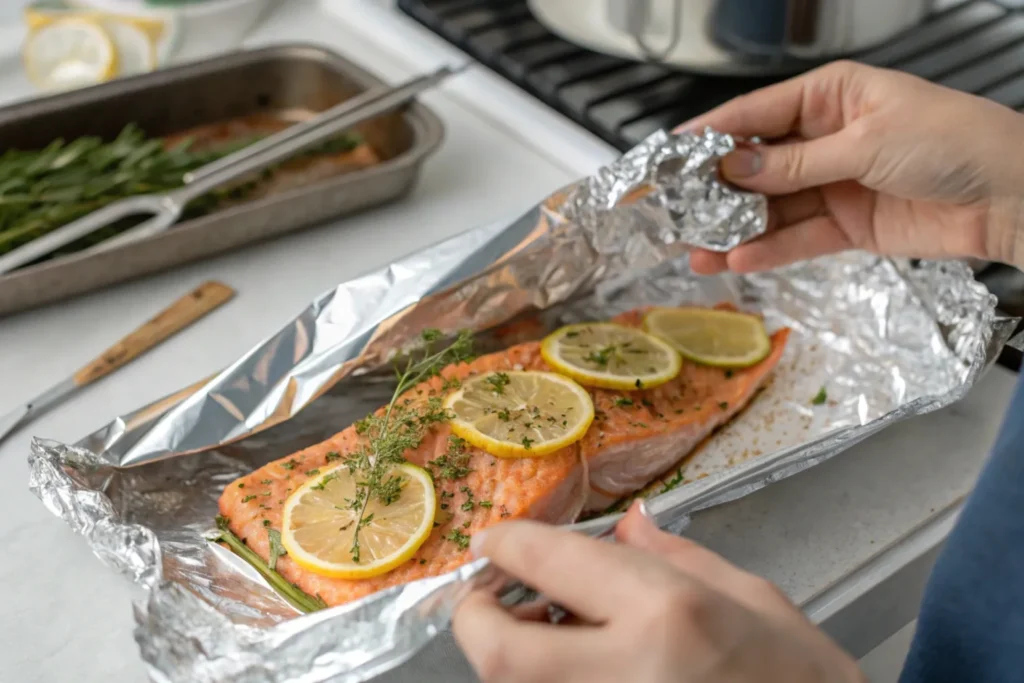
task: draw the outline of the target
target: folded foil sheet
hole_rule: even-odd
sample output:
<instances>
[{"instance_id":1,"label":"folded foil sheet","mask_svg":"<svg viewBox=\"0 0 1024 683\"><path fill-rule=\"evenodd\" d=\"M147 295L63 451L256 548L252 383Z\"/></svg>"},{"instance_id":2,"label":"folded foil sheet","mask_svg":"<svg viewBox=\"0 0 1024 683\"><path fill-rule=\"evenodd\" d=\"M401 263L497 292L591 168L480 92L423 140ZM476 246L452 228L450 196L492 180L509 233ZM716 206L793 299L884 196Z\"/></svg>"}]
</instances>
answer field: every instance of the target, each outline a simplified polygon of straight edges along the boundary
<instances>
[{"instance_id":1,"label":"folded foil sheet","mask_svg":"<svg viewBox=\"0 0 1024 683\"><path fill-rule=\"evenodd\" d=\"M790 326L794 333L772 382L751 407L645 494L660 525L680 531L694 510L735 498L825 459L900 419L938 409L964 396L1009 337L1015 321L996 316L994 299L961 263L912 263L852 252L757 275L698 277L689 271L684 253L691 245L723 251L764 232L767 218L765 197L731 190L716 179L716 163L733 145L731 138L707 130L703 135L657 133L601 172L557 193L512 224L474 230L341 285L320 297L278 332L217 376L122 417L73 445L37 440L32 444L30 487L48 508L86 538L100 559L150 590L145 604L136 605L137 642L155 680L201 682L365 681L389 671L388 680L451 680L445 673L400 666L445 629L455 603L472 587L502 581L485 561L333 609L301 616L244 562L210 541L220 493L228 482L268 462L325 439L386 401L393 390L379 370L425 328L478 330L484 347L511 342L503 322L529 320L535 333L568 322L605 318L638 305L714 304L727 301L764 315L768 327ZM604 534L618 518L612 513L575 526L585 533ZM824 388L826 401L813 400Z\"/></svg>"}]
</instances>

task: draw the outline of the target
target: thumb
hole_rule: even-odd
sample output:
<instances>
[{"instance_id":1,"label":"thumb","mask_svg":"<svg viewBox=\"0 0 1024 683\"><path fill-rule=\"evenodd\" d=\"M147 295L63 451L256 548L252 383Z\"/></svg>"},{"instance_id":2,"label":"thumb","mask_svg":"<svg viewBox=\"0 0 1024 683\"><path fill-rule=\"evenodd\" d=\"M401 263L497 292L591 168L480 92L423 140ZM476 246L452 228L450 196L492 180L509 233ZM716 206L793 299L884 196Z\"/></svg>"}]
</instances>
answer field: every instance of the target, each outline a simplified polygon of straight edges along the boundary
<instances>
[{"instance_id":1,"label":"thumb","mask_svg":"<svg viewBox=\"0 0 1024 683\"><path fill-rule=\"evenodd\" d=\"M772 195L793 193L802 190L840 181L859 179L864 172L865 150L859 149L841 131L835 134L810 140L771 145L743 145L721 161L721 172L725 179L745 189Z\"/></svg>"}]
</instances>

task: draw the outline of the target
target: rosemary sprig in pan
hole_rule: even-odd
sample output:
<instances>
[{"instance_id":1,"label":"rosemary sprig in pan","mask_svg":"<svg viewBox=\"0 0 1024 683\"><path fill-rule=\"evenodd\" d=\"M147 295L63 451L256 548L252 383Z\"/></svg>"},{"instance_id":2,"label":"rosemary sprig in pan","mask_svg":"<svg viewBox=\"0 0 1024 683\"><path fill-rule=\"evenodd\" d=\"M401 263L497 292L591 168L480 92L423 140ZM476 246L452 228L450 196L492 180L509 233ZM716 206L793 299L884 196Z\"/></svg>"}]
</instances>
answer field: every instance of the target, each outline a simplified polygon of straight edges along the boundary
<instances>
[{"instance_id":1,"label":"rosemary sprig in pan","mask_svg":"<svg viewBox=\"0 0 1024 683\"><path fill-rule=\"evenodd\" d=\"M382 414L373 414L356 423L356 431L367 438L367 445L346 457L345 464L358 482L355 495L350 504L352 509L359 512L351 550L352 560L358 563L360 559L360 531L372 522L372 515L365 514L368 501L375 499L386 505L396 502L401 493L402 478L389 474L394 467L404 462L404 453L419 446L427 429L432 425L449 419L439 396L427 399L425 408L418 408L411 399L399 400L404 393L424 381L439 374L444 367L467 360L472 352L472 335L467 331L461 332L452 344L439 350L433 348L442 336L438 330L426 330L422 336L423 347L418 354L412 354L396 367L397 385L391 400Z\"/></svg>"},{"instance_id":2,"label":"rosemary sprig in pan","mask_svg":"<svg viewBox=\"0 0 1024 683\"><path fill-rule=\"evenodd\" d=\"M258 141L259 135L205 149L195 148L189 139L168 148L162 139L148 137L135 125L129 123L113 141L105 142L97 137L81 137L69 142L56 140L42 150L8 150L0 156L0 256L115 201L134 195L165 192L182 186L183 175ZM227 199L242 199L275 170L269 169L255 180L216 190L192 203L185 214L190 218L210 212ZM137 220L129 219L85 237L57 253L67 253L91 246L137 224ZM337 153L350 150L359 144L359 138L351 134L344 134L320 147L309 151L302 156Z\"/></svg>"}]
</instances>

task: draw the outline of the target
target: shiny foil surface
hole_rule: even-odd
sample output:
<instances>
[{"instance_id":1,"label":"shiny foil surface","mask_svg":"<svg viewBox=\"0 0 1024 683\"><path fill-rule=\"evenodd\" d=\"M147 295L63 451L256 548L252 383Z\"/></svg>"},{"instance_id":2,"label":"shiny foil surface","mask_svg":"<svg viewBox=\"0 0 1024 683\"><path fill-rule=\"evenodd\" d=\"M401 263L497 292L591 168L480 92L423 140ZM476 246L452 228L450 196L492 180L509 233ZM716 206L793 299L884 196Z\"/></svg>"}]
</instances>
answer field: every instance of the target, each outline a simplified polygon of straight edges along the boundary
<instances>
[{"instance_id":1,"label":"shiny foil surface","mask_svg":"<svg viewBox=\"0 0 1024 683\"><path fill-rule=\"evenodd\" d=\"M763 314L770 330L785 325L793 331L784 357L764 393L680 467L643 492L660 525L680 531L692 511L738 497L827 458L896 421L943 407L963 397L1006 342L1015 321L996 316L994 299L962 263L918 263L851 252L758 275L699 277L689 271L684 253L692 245L723 251L763 233L767 219L765 197L736 191L717 181L716 162L734 146L731 138L708 130L702 135L656 133L610 166L549 198L509 225L473 230L327 291L273 336L208 381L116 419L74 445L35 440L30 456L31 489L51 511L84 536L99 558L149 590L147 602L135 606L138 645L155 681L187 682L361 682L386 673L388 681L426 681L425 672L401 666L446 628L454 605L471 587L502 582L485 560L340 607L302 616L233 553L209 541L221 491L231 480L337 432L389 400L393 388L379 370L425 328L477 330L483 348L510 342L492 331L504 322L533 318L549 329L567 322L606 318L635 306L728 303ZM576 525L585 533L605 534L618 517L613 513Z\"/></svg>"}]
</instances>

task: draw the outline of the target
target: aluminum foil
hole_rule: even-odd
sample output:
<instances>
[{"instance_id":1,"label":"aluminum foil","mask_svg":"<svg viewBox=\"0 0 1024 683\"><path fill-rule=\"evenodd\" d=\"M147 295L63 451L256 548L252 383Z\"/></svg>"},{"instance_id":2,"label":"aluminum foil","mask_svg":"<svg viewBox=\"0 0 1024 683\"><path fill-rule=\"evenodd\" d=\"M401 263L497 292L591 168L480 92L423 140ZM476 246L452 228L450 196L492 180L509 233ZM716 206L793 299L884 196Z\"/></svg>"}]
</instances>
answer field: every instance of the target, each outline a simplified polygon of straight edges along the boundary
<instances>
[{"instance_id":1,"label":"aluminum foil","mask_svg":"<svg viewBox=\"0 0 1024 683\"><path fill-rule=\"evenodd\" d=\"M938 409L964 396L1009 337L1015 321L996 316L994 299L962 263L919 263L848 253L758 275L699 277L689 271L684 253L691 245L724 251L765 231L766 199L729 188L716 179L716 162L733 147L731 138L707 130L703 135L657 133L596 175L558 192L511 224L474 230L326 292L275 334L217 376L113 421L73 446L36 439L32 446L30 487L47 507L85 537L100 559L150 590L147 602L136 606L137 640L155 681L361 682L390 671L388 680L452 680L453 672L400 666L445 630L454 605L472 587L502 581L484 560L449 574L386 591L353 604L301 616L231 552L208 541L221 491L232 479L329 436L387 401L392 389L377 371L428 326L451 332L468 327L478 331L484 346L511 342L506 321L527 321L534 334L566 322L605 318L638 305L714 304L726 301L763 314L770 329L784 324L794 329L787 351L764 395L683 464L644 492L659 524L680 531L694 510L735 498L827 458L900 419ZM576 526L583 533L605 534L618 517L612 512Z\"/></svg>"}]
</instances>

